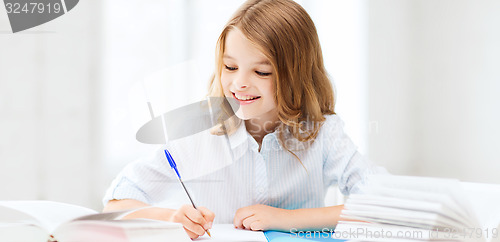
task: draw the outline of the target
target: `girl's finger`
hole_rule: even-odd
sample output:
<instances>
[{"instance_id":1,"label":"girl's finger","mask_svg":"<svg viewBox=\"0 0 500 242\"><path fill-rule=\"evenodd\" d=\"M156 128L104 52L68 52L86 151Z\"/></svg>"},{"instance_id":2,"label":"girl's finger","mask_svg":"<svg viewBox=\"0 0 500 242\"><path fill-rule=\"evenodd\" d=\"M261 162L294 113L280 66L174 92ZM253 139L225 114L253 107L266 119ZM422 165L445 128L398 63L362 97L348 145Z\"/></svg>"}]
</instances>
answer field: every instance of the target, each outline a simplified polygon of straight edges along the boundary
<instances>
[{"instance_id":1,"label":"girl's finger","mask_svg":"<svg viewBox=\"0 0 500 242\"><path fill-rule=\"evenodd\" d=\"M257 216L251 215L253 216L250 216L244 219L242 222L244 228L247 229L251 230L251 224L256 221L257 221Z\"/></svg>"},{"instance_id":2,"label":"girl's finger","mask_svg":"<svg viewBox=\"0 0 500 242\"><path fill-rule=\"evenodd\" d=\"M211 211L205 207L199 207L198 210L200 211L207 222L206 226L205 224L204 227L206 229L210 229L215 217L215 214Z\"/></svg>"},{"instance_id":3,"label":"girl's finger","mask_svg":"<svg viewBox=\"0 0 500 242\"><path fill-rule=\"evenodd\" d=\"M244 228L243 224L243 220L250 216L254 215L252 211L250 209L246 208L241 208L237 210L234 218L233 223L236 228Z\"/></svg>"},{"instance_id":4,"label":"girl's finger","mask_svg":"<svg viewBox=\"0 0 500 242\"><path fill-rule=\"evenodd\" d=\"M195 239L199 237L200 236L192 232L184 227L184 229L188 235L191 239Z\"/></svg>"},{"instance_id":5,"label":"girl's finger","mask_svg":"<svg viewBox=\"0 0 500 242\"><path fill-rule=\"evenodd\" d=\"M194 222L186 216L185 216L183 220L181 222L185 229L199 236L203 235L205 232L205 230L201 225Z\"/></svg>"},{"instance_id":6,"label":"girl's finger","mask_svg":"<svg viewBox=\"0 0 500 242\"><path fill-rule=\"evenodd\" d=\"M203 217L202 213L193 207L191 207L185 210L185 212L186 216L193 222L201 226L203 226L208 223L207 222L205 218Z\"/></svg>"},{"instance_id":7,"label":"girl's finger","mask_svg":"<svg viewBox=\"0 0 500 242\"><path fill-rule=\"evenodd\" d=\"M254 220L254 221L250 223L249 228L250 226L250 230L256 231L260 231L264 230L264 228L263 224L261 220Z\"/></svg>"}]
</instances>

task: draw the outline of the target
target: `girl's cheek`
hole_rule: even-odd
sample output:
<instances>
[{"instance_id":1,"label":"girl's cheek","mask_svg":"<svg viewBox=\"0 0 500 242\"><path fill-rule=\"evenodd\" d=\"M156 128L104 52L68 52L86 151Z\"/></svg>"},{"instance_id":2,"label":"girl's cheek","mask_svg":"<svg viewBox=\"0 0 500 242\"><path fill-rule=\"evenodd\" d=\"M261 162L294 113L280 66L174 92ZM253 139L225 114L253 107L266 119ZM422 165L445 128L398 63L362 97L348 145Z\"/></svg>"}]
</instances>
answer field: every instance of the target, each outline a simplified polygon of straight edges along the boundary
<instances>
[{"instance_id":1,"label":"girl's cheek","mask_svg":"<svg viewBox=\"0 0 500 242\"><path fill-rule=\"evenodd\" d=\"M231 83L229 77L226 75L222 74L221 77L221 84L224 89L224 90L228 89Z\"/></svg>"},{"instance_id":2,"label":"girl's cheek","mask_svg":"<svg viewBox=\"0 0 500 242\"><path fill-rule=\"evenodd\" d=\"M230 83L228 83L221 75L221 84L223 91L224 95L229 96L230 92L229 90L230 88Z\"/></svg>"}]
</instances>

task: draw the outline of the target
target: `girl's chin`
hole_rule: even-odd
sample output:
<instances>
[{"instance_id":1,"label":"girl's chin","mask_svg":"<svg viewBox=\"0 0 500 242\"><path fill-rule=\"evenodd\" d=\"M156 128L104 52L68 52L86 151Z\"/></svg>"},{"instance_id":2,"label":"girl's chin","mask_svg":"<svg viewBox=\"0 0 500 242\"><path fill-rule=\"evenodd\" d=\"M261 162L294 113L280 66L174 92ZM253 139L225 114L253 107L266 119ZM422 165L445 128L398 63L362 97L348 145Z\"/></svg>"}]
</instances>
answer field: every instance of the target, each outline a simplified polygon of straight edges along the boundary
<instances>
[{"instance_id":1,"label":"girl's chin","mask_svg":"<svg viewBox=\"0 0 500 242\"><path fill-rule=\"evenodd\" d=\"M247 117L249 116L244 114L242 109L240 107L236 112L235 114L239 119L244 120L248 120L252 117Z\"/></svg>"},{"instance_id":2,"label":"girl's chin","mask_svg":"<svg viewBox=\"0 0 500 242\"><path fill-rule=\"evenodd\" d=\"M256 116L255 111L256 110L248 110L244 111L245 108L241 108L241 105L240 107L235 113L235 114L239 119L244 120L248 120L257 118L259 116Z\"/></svg>"}]
</instances>

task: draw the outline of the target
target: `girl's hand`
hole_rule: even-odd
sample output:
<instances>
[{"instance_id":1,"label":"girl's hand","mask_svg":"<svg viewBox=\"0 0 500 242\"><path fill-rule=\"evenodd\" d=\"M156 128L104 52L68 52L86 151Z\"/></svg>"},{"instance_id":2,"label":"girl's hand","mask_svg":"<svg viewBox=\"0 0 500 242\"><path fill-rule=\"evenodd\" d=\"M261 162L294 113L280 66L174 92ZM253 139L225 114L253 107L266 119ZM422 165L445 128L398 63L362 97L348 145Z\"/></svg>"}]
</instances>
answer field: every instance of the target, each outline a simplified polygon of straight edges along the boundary
<instances>
[{"instance_id":1,"label":"girl's hand","mask_svg":"<svg viewBox=\"0 0 500 242\"><path fill-rule=\"evenodd\" d=\"M198 207L198 210L191 205L186 205L182 206L171 215L169 221L180 223L182 224L185 230L191 239L195 239L204 234L206 230L211 228L215 215L213 212L204 207Z\"/></svg>"},{"instance_id":2,"label":"girl's hand","mask_svg":"<svg viewBox=\"0 0 500 242\"><path fill-rule=\"evenodd\" d=\"M236 228L240 228L252 230L278 230L285 231L289 228L285 225L291 219L291 215L290 210L282 209L260 204L244 207L237 210L234 219L233 223Z\"/></svg>"}]
</instances>

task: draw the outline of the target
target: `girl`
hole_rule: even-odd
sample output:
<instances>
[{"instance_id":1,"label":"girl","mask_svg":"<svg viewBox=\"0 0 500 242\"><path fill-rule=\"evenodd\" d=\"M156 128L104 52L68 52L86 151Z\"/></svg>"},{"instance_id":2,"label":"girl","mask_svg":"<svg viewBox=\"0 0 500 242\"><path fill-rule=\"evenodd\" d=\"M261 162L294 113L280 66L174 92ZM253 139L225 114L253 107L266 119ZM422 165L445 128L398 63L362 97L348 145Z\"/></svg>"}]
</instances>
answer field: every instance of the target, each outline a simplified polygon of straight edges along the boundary
<instances>
[{"instance_id":1,"label":"girl","mask_svg":"<svg viewBox=\"0 0 500 242\"><path fill-rule=\"evenodd\" d=\"M189 203L177 209L152 207L138 211L128 216L165 220L182 223L191 239L204 234L206 229L210 229L213 223L233 223L235 227L253 230L274 230L289 231L293 228L298 230L332 228L337 224L343 206L324 207L324 197L328 187L336 184L345 196L355 192L369 174L385 170L374 166L357 152L355 146L342 130L342 122L335 114L333 89L324 67L321 50L315 27L310 17L300 5L290 0L249 0L241 6L224 28L218 40L216 55L216 69L209 88L209 96L223 96L236 99L240 105L235 116L244 121L227 123L227 134L234 137L243 132L244 142L231 148L240 155L232 164L202 177L202 180L219 182L192 183L185 185L197 196L195 203L206 206L196 210ZM105 196L105 211L143 207L159 204L172 197L171 185L177 182L174 174L160 149L152 158L130 164L115 180Z\"/></svg>"}]
</instances>

